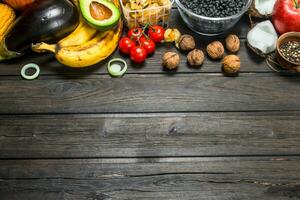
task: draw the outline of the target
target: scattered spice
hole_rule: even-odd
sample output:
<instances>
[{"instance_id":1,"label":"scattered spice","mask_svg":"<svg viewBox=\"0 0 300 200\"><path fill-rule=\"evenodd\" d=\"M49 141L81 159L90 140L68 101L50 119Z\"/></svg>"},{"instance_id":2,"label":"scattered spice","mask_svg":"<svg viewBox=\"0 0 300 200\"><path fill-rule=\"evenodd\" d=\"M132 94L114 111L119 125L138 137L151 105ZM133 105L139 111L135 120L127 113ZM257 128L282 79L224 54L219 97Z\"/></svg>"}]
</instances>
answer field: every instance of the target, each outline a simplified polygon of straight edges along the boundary
<instances>
[{"instance_id":1,"label":"scattered spice","mask_svg":"<svg viewBox=\"0 0 300 200\"><path fill-rule=\"evenodd\" d=\"M300 63L300 41L289 41L284 43L280 46L279 50L283 56L285 58L289 61L295 63Z\"/></svg>"}]
</instances>

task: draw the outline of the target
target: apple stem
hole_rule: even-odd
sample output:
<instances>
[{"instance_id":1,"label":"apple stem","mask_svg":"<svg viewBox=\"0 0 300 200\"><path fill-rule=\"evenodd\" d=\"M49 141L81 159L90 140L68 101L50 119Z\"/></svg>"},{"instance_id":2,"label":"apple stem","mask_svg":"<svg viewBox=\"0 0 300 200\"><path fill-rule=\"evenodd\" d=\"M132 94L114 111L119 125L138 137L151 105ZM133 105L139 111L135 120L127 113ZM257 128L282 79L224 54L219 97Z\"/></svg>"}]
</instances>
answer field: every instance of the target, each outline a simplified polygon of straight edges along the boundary
<instances>
[{"instance_id":1,"label":"apple stem","mask_svg":"<svg viewBox=\"0 0 300 200\"><path fill-rule=\"evenodd\" d=\"M298 0L294 0L295 5L297 9L300 8L300 6L298 2Z\"/></svg>"}]
</instances>

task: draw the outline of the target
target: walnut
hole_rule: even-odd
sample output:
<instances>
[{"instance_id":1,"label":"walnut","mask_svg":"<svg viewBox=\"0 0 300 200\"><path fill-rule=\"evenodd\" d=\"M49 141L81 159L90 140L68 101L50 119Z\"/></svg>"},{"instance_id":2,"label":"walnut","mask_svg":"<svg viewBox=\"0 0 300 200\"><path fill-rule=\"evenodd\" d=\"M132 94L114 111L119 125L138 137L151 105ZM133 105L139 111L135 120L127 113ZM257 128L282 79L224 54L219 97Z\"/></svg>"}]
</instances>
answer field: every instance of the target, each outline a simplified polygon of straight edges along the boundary
<instances>
[{"instance_id":1,"label":"walnut","mask_svg":"<svg viewBox=\"0 0 300 200\"><path fill-rule=\"evenodd\" d=\"M235 53L239 51L240 47L240 41L237 35L231 34L228 36L227 36L226 40L225 38L226 46L227 50L233 53Z\"/></svg>"},{"instance_id":2,"label":"walnut","mask_svg":"<svg viewBox=\"0 0 300 200\"><path fill-rule=\"evenodd\" d=\"M185 34L186 35L182 35L179 40L178 43L179 48L184 51L188 51L192 50L196 47L195 40L193 37L193 36Z\"/></svg>"},{"instance_id":3,"label":"walnut","mask_svg":"<svg viewBox=\"0 0 300 200\"><path fill-rule=\"evenodd\" d=\"M238 56L234 55L230 55L226 56L223 60L223 69L225 73L230 74L237 74L240 70L240 58Z\"/></svg>"},{"instance_id":4,"label":"walnut","mask_svg":"<svg viewBox=\"0 0 300 200\"><path fill-rule=\"evenodd\" d=\"M224 55L224 47L222 43L218 41L215 41L211 43L207 46L207 49L206 49L209 56L213 59L221 59Z\"/></svg>"},{"instance_id":5,"label":"walnut","mask_svg":"<svg viewBox=\"0 0 300 200\"><path fill-rule=\"evenodd\" d=\"M187 60L190 66L201 66L203 63L205 58L204 55L203 51L202 51L198 49L195 49L190 52L189 52L187 56Z\"/></svg>"},{"instance_id":6,"label":"walnut","mask_svg":"<svg viewBox=\"0 0 300 200\"><path fill-rule=\"evenodd\" d=\"M166 52L163 56L163 66L167 68L168 69L172 70L177 68L179 64L180 60L180 59L179 55L175 52Z\"/></svg>"}]
</instances>

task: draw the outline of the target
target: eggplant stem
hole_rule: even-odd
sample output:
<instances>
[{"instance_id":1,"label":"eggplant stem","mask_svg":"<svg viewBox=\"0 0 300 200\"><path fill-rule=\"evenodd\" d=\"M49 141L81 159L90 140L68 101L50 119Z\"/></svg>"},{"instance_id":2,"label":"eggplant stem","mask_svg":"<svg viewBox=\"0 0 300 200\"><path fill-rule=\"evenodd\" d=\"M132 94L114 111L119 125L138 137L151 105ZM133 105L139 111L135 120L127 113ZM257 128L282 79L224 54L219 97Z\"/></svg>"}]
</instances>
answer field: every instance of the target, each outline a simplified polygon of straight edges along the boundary
<instances>
[{"instance_id":1,"label":"eggplant stem","mask_svg":"<svg viewBox=\"0 0 300 200\"><path fill-rule=\"evenodd\" d=\"M48 52L56 53L56 45L54 44L49 44L42 42L41 43L33 44L32 46L32 50L39 53Z\"/></svg>"}]
</instances>

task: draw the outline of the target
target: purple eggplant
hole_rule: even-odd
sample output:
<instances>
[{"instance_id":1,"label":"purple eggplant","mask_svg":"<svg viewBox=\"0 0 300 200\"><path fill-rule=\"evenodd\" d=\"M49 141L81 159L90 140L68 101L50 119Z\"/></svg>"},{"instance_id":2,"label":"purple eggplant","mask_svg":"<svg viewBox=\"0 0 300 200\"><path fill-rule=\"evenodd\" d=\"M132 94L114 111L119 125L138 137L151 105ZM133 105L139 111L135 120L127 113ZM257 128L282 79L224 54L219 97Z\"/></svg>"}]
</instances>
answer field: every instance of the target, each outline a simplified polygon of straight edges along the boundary
<instances>
[{"instance_id":1,"label":"purple eggplant","mask_svg":"<svg viewBox=\"0 0 300 200\"><path fill-rule=\"evenodd\" d=\"M79 23L79 14L78 10L75 5L68 0L37 0L31 5L30 5L18 19L11 30L8 34L5 39L5 43L7 50L23 54L30 51L32 43L44 42L51 43L55 43L69 34L76 29Z\"/></svg>"}]
</instances>

